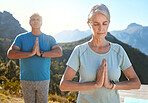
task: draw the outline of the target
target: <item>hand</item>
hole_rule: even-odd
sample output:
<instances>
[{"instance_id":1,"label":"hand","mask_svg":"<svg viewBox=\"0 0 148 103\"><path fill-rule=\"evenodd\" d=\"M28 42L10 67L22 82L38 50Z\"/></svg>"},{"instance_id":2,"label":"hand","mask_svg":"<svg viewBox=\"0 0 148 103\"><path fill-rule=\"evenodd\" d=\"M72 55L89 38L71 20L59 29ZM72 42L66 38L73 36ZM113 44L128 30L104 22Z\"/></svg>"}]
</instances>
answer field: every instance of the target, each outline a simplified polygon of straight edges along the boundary
<instances>
[{"instance_id":1,"label":"hand","mask_svg":"<svg viewBox=\"0 0 148 103\"><path fill-rule=\"evenodd\" d=\"M32 55L38 54L36 55L40 56L41 55L40 52L39 44L38 39L38 37L36 37L35 43L32 51Z\"/></svg>"},{"instance_id":2,"label":"hand","mask_svg":"<svg viewBox=\"0 0 148 103\"><path fill-rule=\"evenodd\" d=\"M39 38L36 38L32 51L32 55L35 55L37 51L36 48L37 43L38 39Z\"/></svg>"},{"instance_id":3,"label":"hand","mask_svg":"<svg viewBox=\"0 0 148 103\"><path fill-rule=\"evenodd\" d=\"M36 54L39 56L41 56L39 44L38 38L37 36L37 40L36 49Z\"/></svg>"},{"instance_id":4,"label":"hand","mask_svg":"<svg viewBox=\"0 0 148 103\"><path fill-rule=\"evenodd\" d=\"M104 60L103 58L102 63L100 67L97 72L96 78L97 78L96 82L99 88L103 86L104 82L105 70L105 58Z\"/></svg>"},{"instance_id":5,"label":"hand","mask_svg":"<svg viewBox=\"0 0 148 103\"><path fill-rule=\"evenodd\" d=\"M106 58L105 61L105 72L104 81L104 85L103 83L104 87L105 87L109 89L110 89L114 86L113 85L110 81L108 77L108 68Z\"/></svg>"}]
</instances>

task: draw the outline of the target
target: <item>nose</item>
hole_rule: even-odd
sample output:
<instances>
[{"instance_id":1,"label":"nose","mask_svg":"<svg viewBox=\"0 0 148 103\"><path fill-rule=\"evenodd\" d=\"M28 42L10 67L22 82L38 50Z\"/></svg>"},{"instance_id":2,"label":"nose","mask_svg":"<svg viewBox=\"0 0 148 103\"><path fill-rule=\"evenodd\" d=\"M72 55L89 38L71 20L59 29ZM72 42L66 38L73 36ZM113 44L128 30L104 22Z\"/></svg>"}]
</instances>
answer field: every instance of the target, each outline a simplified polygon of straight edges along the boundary
<instances>
[{"instance_id":1,"label":"nose","mask_svg":"<svg viewBox=\"0 0 148 103\"><path fill-rule=\"evenodd\" d=\"M98 30L101 31L102 31L103 27L102 25L99 25Z\"/></svg>"}]
</instances>

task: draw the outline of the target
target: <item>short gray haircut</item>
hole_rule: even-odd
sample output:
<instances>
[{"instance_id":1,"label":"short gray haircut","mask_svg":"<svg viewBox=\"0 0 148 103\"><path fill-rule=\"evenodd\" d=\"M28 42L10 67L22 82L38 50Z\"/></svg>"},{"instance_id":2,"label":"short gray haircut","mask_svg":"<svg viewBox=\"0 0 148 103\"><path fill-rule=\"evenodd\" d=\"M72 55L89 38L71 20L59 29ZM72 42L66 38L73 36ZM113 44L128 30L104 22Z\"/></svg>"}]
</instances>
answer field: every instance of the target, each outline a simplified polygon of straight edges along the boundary
<instances>
[{"instance_id":1,"label":"short gray haircut","mask_svg":"<svg viewBox=\"0 0 148 103\"><path fill-rule=\"evenodd\" d=\"M42 20L42 16L41 16L37 13L35 13L31 15L30 18L30 19L34 16L39 16Z\"/></svg>"},{"instance_id":2,"label":"short gray haircut","mask_svg":"<svg viewBox=\"0 0 148 103\"><path fill-rule=\"evenodd\" d=\"M106 16L110 23L110 13L107 7L103 4L98 4L100 5L96 5L91 8L88 15L88 21L91 21L92 16L97 13L100 13Z\"/></svg>"}]
</instances>

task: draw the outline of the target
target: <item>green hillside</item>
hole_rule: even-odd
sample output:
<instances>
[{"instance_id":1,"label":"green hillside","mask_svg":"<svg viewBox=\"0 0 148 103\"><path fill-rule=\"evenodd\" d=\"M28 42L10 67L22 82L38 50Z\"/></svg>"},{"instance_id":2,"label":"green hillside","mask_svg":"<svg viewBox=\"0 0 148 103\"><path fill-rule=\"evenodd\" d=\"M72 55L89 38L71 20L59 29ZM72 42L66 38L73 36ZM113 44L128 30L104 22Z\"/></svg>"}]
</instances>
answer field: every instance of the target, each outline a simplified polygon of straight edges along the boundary
<instances>
[{"instance_id":1,"label":"green hillside","mask_svg":"<svg viewBox=\"0 0 148 103\"><path fill-rule=\"evenodd\" d=\"M107 40L111 42L119 44L124 48L128 55L131 61L136 72L140 79L143 84L148 84L148 74L147 76L148 70L148 56L139 51L138 49L134 48L133 48L129 45L122 42L118 40L112 35L108 32L108 33L106 37ZM62 59L67 58L65 59L69 58L70 55L75 46L81 44L90 40L91 38L91 36L88 36L88 37L78 41L69 43L62 43L58 45L62 46L63 50L63 54L64 52ZM121 80L125 80L125 78L122 74Z\"/></svg>"},{"instance_id":2,"label":"green hillside","mask_svg":"<svg viewBox=\"0 0 148 103\"><path fill-rule=\"evenodd\" d=\"M71 102L75 102L77 97L77 92L61 92L59 88L59 84L62 76L64 72L66 67L66 63L74 48L76 46L85 42L89 41L91 38L91 36L89 36L79 41L68 43L62 43L58 44L63 48L63 56L59 58L52 58L51 67L51 79L49 92L50 96L53 95L59 95L65 98L69 101ZM21 97L22 95L19 78L19 71L18 60L8 60L10 59L3 60L1 57L0 60L0 87L2 87L4 91L3 94L9 95L7 94L16 95L16 97ZM133 48L130 46L118 40L113 36L109 33L108 33L106 37L107 40L111 42L120 44L124 48L128 55L132 63L134 68L140 79L143 84L148 84L148 68L148 56L142 53L137 49ZM74 78L74 81L78 81L78 72ZM126 79L125 78L123 74L122 75L120 80L122 81ZM57 96L57 97L55 96L54 100L56 101L59 97ZM1 51L5 52L7 51L5 51L1 49Z\"/></svg>"}]
</instances>

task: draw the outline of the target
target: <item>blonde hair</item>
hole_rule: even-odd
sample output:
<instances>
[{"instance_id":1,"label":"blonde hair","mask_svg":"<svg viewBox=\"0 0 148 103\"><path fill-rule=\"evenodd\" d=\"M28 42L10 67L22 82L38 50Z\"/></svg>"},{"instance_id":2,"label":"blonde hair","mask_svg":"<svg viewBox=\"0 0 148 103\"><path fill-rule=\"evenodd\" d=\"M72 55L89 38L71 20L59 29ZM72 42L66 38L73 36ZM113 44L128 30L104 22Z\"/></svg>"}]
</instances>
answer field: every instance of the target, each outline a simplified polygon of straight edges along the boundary
<instances>
[{"instance_id":1,"label":"blonde hair","mask_svg":"<svg viewBox=\"0 0 148 103\"><path fill-rule=\"evenodd\" d=\"M88 21L90 22L93 15L97 13L100 13L106 16L110 23L110 13L107 7L103 4L98 4L100 5L96 5L91 8L88 15Z\"/></svg>"}]
</instances>

